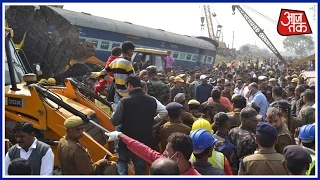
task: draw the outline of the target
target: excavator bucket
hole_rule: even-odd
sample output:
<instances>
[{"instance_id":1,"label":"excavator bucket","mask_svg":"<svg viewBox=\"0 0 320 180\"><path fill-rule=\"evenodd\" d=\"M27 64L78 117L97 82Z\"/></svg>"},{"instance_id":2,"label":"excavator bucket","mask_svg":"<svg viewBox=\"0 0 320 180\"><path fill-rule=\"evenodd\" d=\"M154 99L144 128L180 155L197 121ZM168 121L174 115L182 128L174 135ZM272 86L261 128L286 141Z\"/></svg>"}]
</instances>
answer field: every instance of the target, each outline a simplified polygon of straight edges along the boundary
<instances>
[{"instance_id":1,"label":"excavator bucket","mask_svg":"<svg viewBox=\"0 0 320 180\"><path fill-rule=\"evenodd\" d=\"M8 26L15 30L15 34L13 40L15 44L24 44L21 48L23 52L19 53L22 58L23 63L29 72L34 72L34 65L39 64L44 75L38 78L44 78L55 77L64 73L65 67L69 64L69 60L73 59L79 62L83 62L94 54L95 48L91 42L84 42L80 43L79 38L79 30L63 17L53 10L48 6L11 6L6 8L5 16Z\"/></svg>"}]
</instances>

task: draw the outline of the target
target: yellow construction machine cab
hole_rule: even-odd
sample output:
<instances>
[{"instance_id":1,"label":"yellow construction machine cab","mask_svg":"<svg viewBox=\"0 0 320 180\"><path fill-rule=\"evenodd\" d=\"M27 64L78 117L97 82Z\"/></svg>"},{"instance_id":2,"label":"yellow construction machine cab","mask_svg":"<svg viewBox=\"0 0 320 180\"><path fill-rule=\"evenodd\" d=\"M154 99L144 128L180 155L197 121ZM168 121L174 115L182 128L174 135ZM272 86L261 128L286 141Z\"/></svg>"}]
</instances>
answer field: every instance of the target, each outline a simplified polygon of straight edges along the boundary
<instances>
[{"instance_id":1,"label":"yellow construction machine cab","mask_svg":"<svg viewBox=\"0 0 320 180\"><path fill-rule=\"evenodd\" d=\"M68 118L74 116L80 116L84 121L84 125L85 131L83 136L80 141L89 151L93 161L101 160L106 154L110 160L116 161L116 156L108 151L108 149L104 147L107 142L104 133L105 129L98 124L96 112L91 109L71 99L56 93L36 83L36 74L27 74L27 73L12 41L10 32L6 32L5 35L5 129L6 137L12 144L16 143L12 129L17 123L26 121L32 123L36 131L36 136L39 140L51 145L53 151L55 155L55 167L60 165L57 152L57 142L66 134L66 130L64 126L64 121Z\"/></svg>"},{"instance_id":2,"label":"yellow construction machine cab","mask_svg":"<svg viewBox=\"0 0 320 180\"><path fill-rule=\"evenodd\" d=\"M159 50L155 49L141 48L135 48L132 59L133 64L135 71L140 71L151 65L155 65L157 67L157 71L160 72L164 72L165 70L165 63L164 59L167 54L167 51Z\"/></svg>"}]
</instances>

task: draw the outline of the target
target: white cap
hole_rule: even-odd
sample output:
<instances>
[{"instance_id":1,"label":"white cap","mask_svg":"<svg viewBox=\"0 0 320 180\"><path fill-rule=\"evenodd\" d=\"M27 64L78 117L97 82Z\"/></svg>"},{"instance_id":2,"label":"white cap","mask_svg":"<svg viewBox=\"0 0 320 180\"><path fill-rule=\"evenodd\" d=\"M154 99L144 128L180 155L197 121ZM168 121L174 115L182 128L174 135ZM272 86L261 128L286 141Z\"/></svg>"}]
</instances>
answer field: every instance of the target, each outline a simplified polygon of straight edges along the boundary
<instances>
[{"instance_id":1,"label":"white cap","mask_svg":"<svg viewBox=\"0 0 320 180\"><path fill-rule=\"evenodd\" d=\"M267 79L267 77L265 76L259 76L258 79L260 81Z\"/></svg>"},{"instance_id":2,"label":"white cap","mask_svg":"<svg viewBox=\"0 0 320 180\"><path fill-rule=\"evenodd\" d=\"M200 80L206 79L208 77L205 75L201 75L200 78Z\"/></svg>"}]
</instances>

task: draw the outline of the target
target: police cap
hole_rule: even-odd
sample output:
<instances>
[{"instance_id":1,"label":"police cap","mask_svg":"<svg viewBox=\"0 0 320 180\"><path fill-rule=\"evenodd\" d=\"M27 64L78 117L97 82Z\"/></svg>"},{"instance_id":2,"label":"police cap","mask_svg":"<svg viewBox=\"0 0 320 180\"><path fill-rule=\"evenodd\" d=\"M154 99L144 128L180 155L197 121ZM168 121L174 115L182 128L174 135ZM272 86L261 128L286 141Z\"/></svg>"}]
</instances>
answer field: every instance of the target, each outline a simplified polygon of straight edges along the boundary
<instances>
[{"instance_id":1,"label":"police cap","mask_svg":"<svg viewBox=\"0 0 320 180\"><path fill-rule=\"evenodd\" d=\"M79 126L83 124L83 122L81 118L77 116L73 116L65 120L64 125L66 128L74 128Z\"/></svg>"},{"instance_id":2,"label":"police cap","mask_svg":"<svg viewBox=\"0 0 320 180\"><path fill-rule=\"evenodd\" d=\"M287 162L295 164L300 164L307 165L311 163L312 161L311 157L307 151L300 146L298 145L290 145L285 147L283 153L285 158Z\"/></svg>"}]
</instances>

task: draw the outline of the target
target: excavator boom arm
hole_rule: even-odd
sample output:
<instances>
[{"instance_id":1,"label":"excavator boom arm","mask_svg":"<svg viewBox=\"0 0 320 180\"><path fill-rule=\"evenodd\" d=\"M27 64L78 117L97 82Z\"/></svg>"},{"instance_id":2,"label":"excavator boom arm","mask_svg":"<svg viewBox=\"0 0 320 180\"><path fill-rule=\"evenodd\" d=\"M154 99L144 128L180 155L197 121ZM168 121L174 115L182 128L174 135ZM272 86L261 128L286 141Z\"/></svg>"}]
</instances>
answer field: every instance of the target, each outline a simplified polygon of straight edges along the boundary
<instances>
[{"instance_id":1,"label":"excavator boom arm","mask_svg":"<svg viewBox=\"0 0 320 180\"><path fill-rule=\"evenodd\" d=\"M239 9L238 10L250 26L256 34L266 45L285 65L288 65L284 58L281 55L272 43L264 32L253 20L239 5L233 5L232 8L233 12L233 16L235 13L235 9Z\"/></svg>"}]
</instances>

